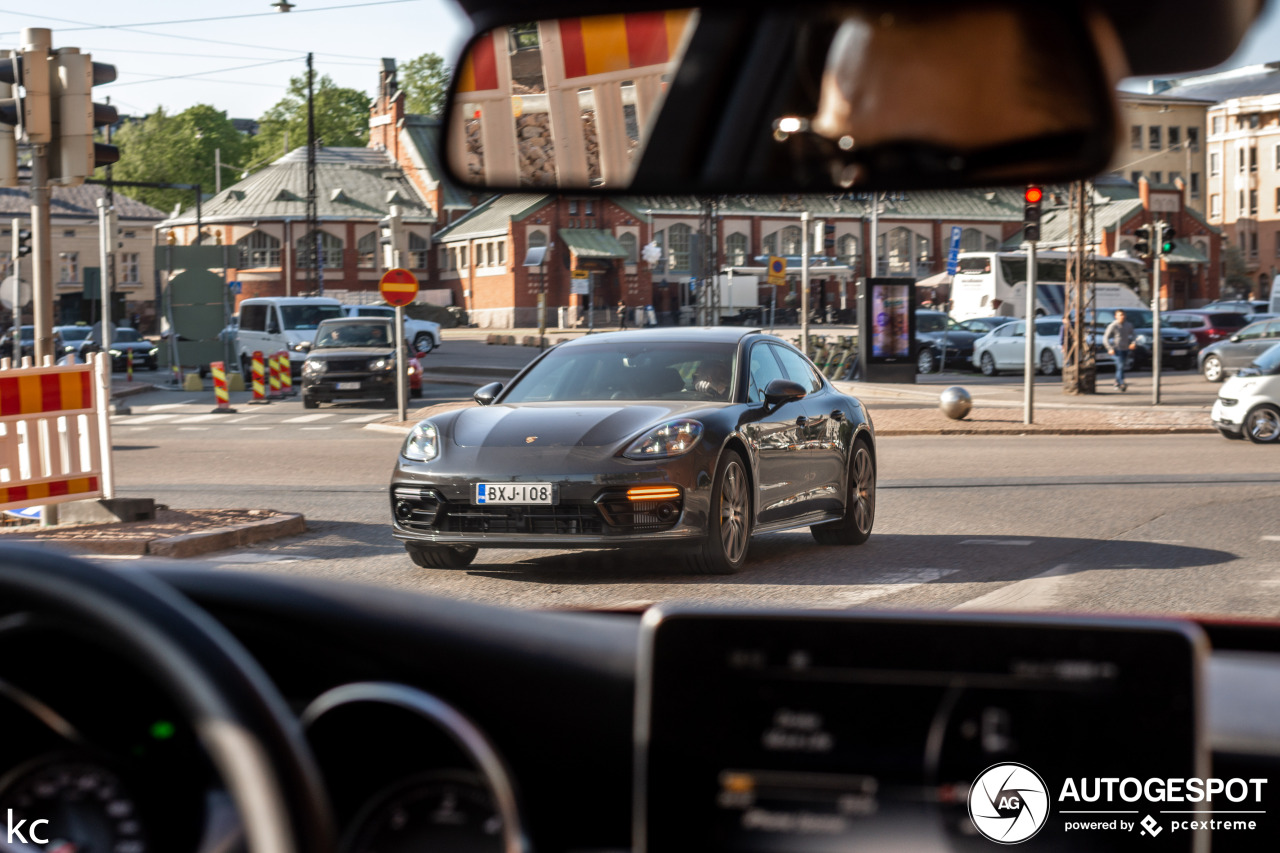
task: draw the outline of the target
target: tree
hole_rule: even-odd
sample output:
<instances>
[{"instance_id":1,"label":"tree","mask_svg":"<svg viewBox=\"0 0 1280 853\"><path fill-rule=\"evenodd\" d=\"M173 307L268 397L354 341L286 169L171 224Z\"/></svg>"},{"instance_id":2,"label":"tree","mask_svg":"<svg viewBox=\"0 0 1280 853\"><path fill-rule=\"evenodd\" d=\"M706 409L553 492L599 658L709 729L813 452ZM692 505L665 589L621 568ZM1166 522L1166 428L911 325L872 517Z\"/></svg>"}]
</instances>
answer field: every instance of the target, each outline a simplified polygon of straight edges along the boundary
<instances>
[{"instance_id":1,"label":"tree","mask_svg":"<svg viewBox=\"0 0 1280 853\"><path fill-rule=\"evenodd\" d=\"M208 105L197 105L172 116L160 108L140 122L125 124L112 140L120 149L120 160L113 168L113 178L122 181L199 184L204 193L213 193L215 186L215 150L220 149L221 164L230 168L223 172L223 184L234 183L247 161L250 148L248 138L236 129L224 112ZM168 213L176 204L185 208L194 205L193 191L122 187L120 191Z\"/></svg>"},{"instance_id":2,"label":"tree","mask_svg":"<svg viewBox=\"0 0 1280 853\"><path fill-rule=\"evenodd\" d=\"M406 94L405 108L408 113L422 115L438 116L443 111L450 77L450 69L438 54L428 52L406 62L399 70L399 86Z\"/></svg>"},{"instance_id":3,"label":"tree","mask_svg":"<svg viewBox=\"0 0 1280 853\"><path fill-rule=\"evenodd\" d=\"M1234 298L1241 299L1248 298L1255 282L1249 273L1243 251L1235 245L1226 245L1224 253L1224 277L1222 298Z\"/></svg>"},{"instance_id":4,"label":"tree","mask_svg":"<svg viewBox=\"0 0 1280 853\"><path fill-rule=\"evenodd\" d=\"M315 134L321 145L328 147L363 147L367 144L369 112L373 99L359 90L337 87L329 76L319 76L314 88ZM287 96L278 102L261 117L259 132L254 141L255 158L271 162L286 153L286 132L288 149L305 147L307 140L307 84L306 75L291 78Z\"/></svg>"}]
</instances>

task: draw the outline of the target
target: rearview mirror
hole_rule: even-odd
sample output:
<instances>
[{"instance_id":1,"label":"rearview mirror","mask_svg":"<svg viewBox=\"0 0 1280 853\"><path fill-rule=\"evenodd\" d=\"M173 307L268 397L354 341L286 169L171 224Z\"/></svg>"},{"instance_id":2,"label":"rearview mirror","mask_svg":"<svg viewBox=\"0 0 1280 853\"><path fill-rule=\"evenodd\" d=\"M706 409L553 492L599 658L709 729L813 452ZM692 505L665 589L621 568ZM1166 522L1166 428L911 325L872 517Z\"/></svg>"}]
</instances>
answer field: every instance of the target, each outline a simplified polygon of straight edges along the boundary
<instances>
[{"instance_id":1,"label":"rearview mirror","mask_svg":"<svg viewBox=\"0 0 1280 853\"><path fill-rule=\"evenodd\" d=\"M489 30L471 42L452 81L446 116L446 165L457 180L473 186L513 191L538 187L660 193L749 193L962 186L1072 180L1101 172L1115 150L1117 115L1114 92L1125 63L1109 20L1070 4L995 3L894 5L865 2L798 4L770 9L715 7L554 19Z\"/></svg>"},{"instance_id":2,"label":"rearview mirror","mask_svg":"<svg viewBox=\"0 0 1280 853\"><path fill-rule=\"evenodd\" d=\"M1238 334L1234 334L1229 337L1230 342L1237 342L1237 343L1241 340L1241 336Z\"/></svg>"}]
</instances>

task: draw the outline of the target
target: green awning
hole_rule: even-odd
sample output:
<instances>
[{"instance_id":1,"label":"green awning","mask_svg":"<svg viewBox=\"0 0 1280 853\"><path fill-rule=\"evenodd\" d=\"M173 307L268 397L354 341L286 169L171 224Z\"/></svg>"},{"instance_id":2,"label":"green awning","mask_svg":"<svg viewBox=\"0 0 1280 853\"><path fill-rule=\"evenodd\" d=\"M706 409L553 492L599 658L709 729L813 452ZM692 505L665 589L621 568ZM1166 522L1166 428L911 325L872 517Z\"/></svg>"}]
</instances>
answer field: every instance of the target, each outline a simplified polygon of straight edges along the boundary
<instances>
[{"instance_id":1,"label":"green awning","mask_svg":"<svg viewBox=\"0 0 1280 853\"><path fill-rule=\"evenodd\" d=\"M1172 252L1163 255L1166 262L1182 264L1191 263L1208 263L1209 259L1199 250L1195 244L1188 241L1176 240Z\"/></svg>"},{"instance_id":2,"label":"green awning","mask_svg":"<svg viewBox=\"0 0 1280 853\"><path fill-rule=\"evenodd\" d=\"M580 258L589 259L624 259L628 257L628 253L620 243L611 233L598 229L585 229L561 228L558 232L559 237L563 239L573 254Z\"/></svg>"}]
</instances>

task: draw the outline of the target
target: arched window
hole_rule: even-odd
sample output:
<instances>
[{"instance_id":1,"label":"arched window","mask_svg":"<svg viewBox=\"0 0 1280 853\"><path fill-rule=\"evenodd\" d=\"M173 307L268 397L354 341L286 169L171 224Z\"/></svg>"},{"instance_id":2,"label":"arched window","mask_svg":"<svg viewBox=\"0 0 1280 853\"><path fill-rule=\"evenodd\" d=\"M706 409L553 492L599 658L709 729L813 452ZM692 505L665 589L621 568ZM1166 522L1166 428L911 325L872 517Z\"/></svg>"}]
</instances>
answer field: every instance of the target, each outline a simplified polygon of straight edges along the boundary
<instances>
[{"instance_id":1,"label":"arched window","mask_svg":"<svg viewBox=\"0 0 1280 853\"><path fill-rule=\"evenodd\" d=\"M917 260L920 265L925 266L931 262L931 239L923 236L917 236Z\"/></svg>"},{"instance_id":2,"label":"arched window","mask_svg":"<svg viewBox=\"0 0 1280 853\"><path fill-rule=\"evenodd\" d=\"M859 254L859 246L858 239L855 235L847 234L840 237L837 243L837 249L838 259L840 263L852 266L855 264Z\"/></svg>"},{"instance_id":3,"label":"arched window","mask_svg":"<svg viewBox=\"0 0 1280 853\"><path fill-rule=\"evenodd\" d=\"M256 230L238 240L236 244L239 250L239 268L244 269L249 269L280 266L280 240L266 233Z\"/></svg>"},{"instance_id":4,"label":"arched window","mask_svg":"<svg viewBox=\"0 0 1280 853\"><path fill-rule=\"evenodd\" d=\"M528 248L532 248L543 247L547 245L547 235L544 231L536 230L529 234L528 239Z\"/></svg>"},{"instance_id":5,"label":"arched window","mask_svg":"<svg viewBox=\"0 0 1280 853\"><path fill-rule=\"evenodd\" d=\"M380 233L375 230L359 238L357 242L358 266L362 268L376 268Z\"/></svg>"},{"instance_id":6,"label":"arched window","mask_svg":"<svg viewBox=\"0 0 1280 853\"><path fill-rule=\"evenodd\" d=\"M430 246L427 240L415 233L410 232L408 239L409 263L411 269L426 269L428 265L428 255Z\"/></svg>"},{"instance_id":7,"label":"arched window","mask_svg":"<svg viewBox=\"0 0 1280 853\"><path fill-rule=\"evenodd\" d=\"M914 233L905 227L899 226L892 229L883 237L886 245L884 260L886 261L889 274L909 274L913 273L912 254L912 240Z\"/></svg>"},{"instance_id":8,"label":"arched window","mask_svg":"<svg viewBox=\"0 0 1280 853\"><path fill-rule=\"evenodd\" d=\"M801 252L802 232L800 226L788 226L781 230L781 246L783 255L799 255Z\"/></svg>"},{"instance_id":9,"label":"arched window","mask_svg":"<svg viewBox=\"0 0 1280 853\"><path fill-rule=\"evenodd\" d=\"M998 241L994 238L975 228L970 227L962 229L960 245L960 251L996 251L998 247Z\"/></svg>"},{"instance_id":10,"label":"arched window","mask_svg":"<svg viewBox=\"0 0 1280 853\"><path fill-rule=\"evenodd\" d=\"M690 271L690 240L691 228L687 225L678 223L668 228L668 253L670 261L669 267L674 271Z\"/></svg>"},{"instance_id":11,"label":"arched window","mask_svg":"<svg viewBox=\"0 0 1280 853\"><path fill-rule=\"evenodd\" d=\"M630 232L624 232L616 238L626 254L624 261L625 264L632 265L637 263L638 257L637 239L634 233Z\"/></svg>"},{"instance_id":12,"label":"arched window","mask_svg":"<svg viewBox=\"0 0 1280 853\"><path fill-rule=\"evenodd\" d=\"M326 232L320 231L319 254L321 263L325 269L338 269L342 267L342 257L343 243L341 239ZM311 268L315 264L312 260L316 248L315 231L308 235L298 239L296 243L298 266L304 268Z\"/></svg>"},{"instance_id":13,"label":"arched window","mask_svg":"<svg viewBox=\"0 0 1280 853\"><path fill-rule=\"evenodd\" d=\"M729 234L725 241L725 247L728 264L732 266L741 266L746 264L747 256L747 236L740 233Z\"/></svg>"},{"instance_id":14,"label":"arched window","mask_svg":"<svg viewBox=\"0 0 1280 853\"><path fill-rule=\"evenodd\" d=\"M773 232L762 239L762 253L767 256L774 256L778 255L778 232Z\"/></svg>"}]
</instances>

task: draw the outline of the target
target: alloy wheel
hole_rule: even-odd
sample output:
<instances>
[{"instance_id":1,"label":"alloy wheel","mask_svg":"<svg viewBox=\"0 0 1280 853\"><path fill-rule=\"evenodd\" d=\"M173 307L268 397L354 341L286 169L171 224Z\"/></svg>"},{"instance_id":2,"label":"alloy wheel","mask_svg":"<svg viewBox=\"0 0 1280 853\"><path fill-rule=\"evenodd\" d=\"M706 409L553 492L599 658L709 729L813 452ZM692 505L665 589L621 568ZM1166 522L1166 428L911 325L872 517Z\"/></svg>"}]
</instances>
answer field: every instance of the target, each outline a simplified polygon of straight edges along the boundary
<instances>
[{"instance_id":1,"label":"alloy wheel","mask_svg":"<svg viewBox=\"0 0 1280 853\"><path fill-rule=\"evenodd\" d=\"M748 523L749 502L746 475L741 465L736 459L729 462L724 471L720 497L720 533L722 546L725 558L731 563L736 563L743 559L746 551L749 534Z\"/></svg>"}]
</instances>

